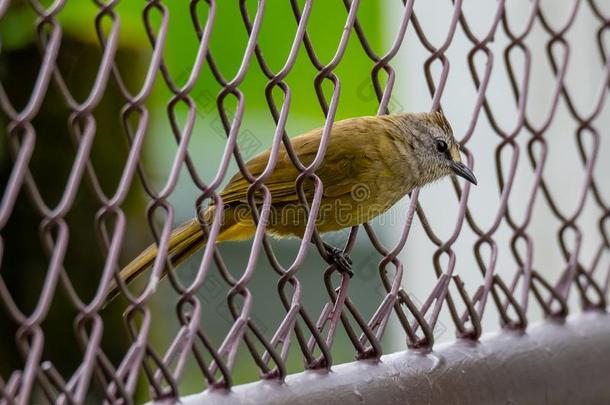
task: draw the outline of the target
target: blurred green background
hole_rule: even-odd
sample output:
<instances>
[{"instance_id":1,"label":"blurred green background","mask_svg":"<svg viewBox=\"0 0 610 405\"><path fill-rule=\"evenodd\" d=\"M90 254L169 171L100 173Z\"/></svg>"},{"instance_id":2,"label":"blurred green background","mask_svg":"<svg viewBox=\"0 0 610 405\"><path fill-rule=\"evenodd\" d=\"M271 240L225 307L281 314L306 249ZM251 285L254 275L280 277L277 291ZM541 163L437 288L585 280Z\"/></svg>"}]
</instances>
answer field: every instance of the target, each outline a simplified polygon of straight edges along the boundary
<instances>
[{"instance_id":1,"label":"blurred green background","mask_svg":"<svg viewBox=\"0 0 610 405\"><path fill-rule=\"evenodd\" d=\"M35 308L49 263L38 236L42 218L23 190L8 224L1 232L4 248L1 273L19 307L28 315ZM53 83L33 123L38 137L30 168L46 203L53 208L60 201L75 153L67 127L70 111ZM13 105L19 110L26 105L42 59L36 40L36 15L27 1L13 1L1 24L0 79ZM101 50L93 25L100 8L90 1L69 1L56 17L64 33L57 63L73 96L81 102L88 96L99 66ZM101 206L87 180L83 179L76 201L66 219L71 233L64 265L82 300L89 301L95 294L105 259L95 228L95 216ZM90 160L106 194L113 195L130 149L119 113L126 102L112 76L101 101L93 112L98 128ZM197 119L188 149L202 178L208 183L215 176L226 142L215 99L221 89L206 63L190 96L197 105ZM159 72L152 92L145 102L151 117L141 159L148 177L159 191L167 180L177 147L168 118L167 105L172 96ZM145 1L122 1L114 8L120 22L120 46L115 62L130 91L137 94L144 80L152 52L141 17ZM270 146L275 126L264 96L267 80L254 57L240 89L244 94L245 114L237 141L245 160ZM345 55L335 72L342 82L337 119L376 113L378 104L370 81L371 63L353 33ZM50 360L67 380L83 358L74 336L74 320L77 313L60 283L43 326L45 338L44 360ZM324 116L315 93L314 78L317 73L301 45L297 60L286 80L291 90L292 99L286 128L290 137L324 124ZM237 74L248 39L237 1L218 1L210 48L222 74L228 79ZM186 1L166 1L170 29L163 57L174 81L179 87L187 81L199 46ZM288 1L268 0L258 43L271 70L280 71L287 58L297 26ZM277 276L264 256L260 256L254 277L248 285L254 298L253 319L270 340L285 313L276 291ZM341 1L314 3L307 30L320 60L327 64L333 57L348 14ZM370 247L364 248L362 230L353 256L356 274L350 286L350 295L365 317L370 317L383 297L377 271L378 256ZM233 323L226 305L227 287L214 266L199 294L204 314L201 327L217 348ZM122 207L129 223L120 257L123 264L154 240L145 215L149 200L137 175ZM151 302L153 317L150 345L161 357L179 328L175 306L178 296L165 279ZM116 367L130 346L122 316L127 301L120 297L102 313L104 328L102 347ZM314 321L328 299L322 277L325 266L312 248L299 275L303 288L303 304ZM25 366L14 340L18 327L1 306L0 324L5 326L0 336L0 376L8 381L12 371ZM357 15L375 52L381 53L389 47L381 16L382 1L363 1ZM176 224L193 216L199 191L183 166L178 184L169 200L175 209ZM252 242L222 244L220 251L233 276L242 275ZM243 344L232 375L236 384L257 380L259 373ZM181 395L202 391L206 385L193 360L188 366L180 385ZM354 360L354 351L341 328L332 350L334 363ZM277 256L285 267L291 264L300 243L293 241L273 241ZM0 151L0 184L6 184L13 162L5 136ZM303 370L303 360L294 338L287 364L289 373ZM185 284L193 279L200 255L187 262L179 276ZM149 399L145 377L141 374L136 403ZM180 126L186 122L187 107L180 103L175 110ZM150 22L156 32L161 24L161 12L151 10ZM347 231L326 237L334 245L344 244ZM202 26L208 15L207 5L203 1L197 8ZM225 107L231 116L235 111L236 101L229 95ZM92 403L99 399L100 388L93 382L90 395ZM100 24L106 34L114 23L104 16ZM258 2L247 1L250 17L254 18ZM224 181L237 169L233 160ZM278 109L283 101L279 91L275 93ZM6 131L7 117L3 115L1 128ZM325 85L326 97L330 99L331 87ZM155 214L160 225L163 215Z\"/></svg>"}]
</instances>

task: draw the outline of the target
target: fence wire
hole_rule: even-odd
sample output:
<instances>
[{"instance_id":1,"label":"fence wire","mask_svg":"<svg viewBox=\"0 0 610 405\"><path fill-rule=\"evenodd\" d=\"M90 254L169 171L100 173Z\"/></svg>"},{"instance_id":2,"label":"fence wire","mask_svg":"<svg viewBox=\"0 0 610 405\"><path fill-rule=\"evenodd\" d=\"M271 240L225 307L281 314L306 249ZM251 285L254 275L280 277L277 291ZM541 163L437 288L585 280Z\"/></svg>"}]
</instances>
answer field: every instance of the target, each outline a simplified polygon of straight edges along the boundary
<instances>
[{"instance_id":1,"label":"fence wire","mask_svg":"<svg viewBox=\"0 0 610 405\"><path fill-rule=\"evenodd\" d=\"M444 24L446 35L441 41L430 39L412 0L404 2L398 28L386 53L375 52L359 19L360 0L344 0L344 20L332 22L344 27L332 59L323 63L307 30L314 1L289 1L296 26L289 54L280 70L271 69L259 46L259 35L270 1L239 2L241 20L233 21L234 31L245 30L249 38L233 77L222 72L209 39L214 35L220 2L192 0L186 5L199 46L183 85L170 74L164 55L170 28L170 15L164 2L152 0L142 4L141 21L146 30L151 50L145 77L141 85L126 82L116 62L122 21L116 9L119 1L95 1L97 41L102 52L93 83L85 98L72 92L57 61L63 50L62 10L67 2L58 0L47 6L33 0L28 5L38 18L32 27L41 56L34 83L20 85L28 101L19 109L1 83L0 104L6 125L3 137L12 161L2 192L0 211L0 296L4 314L17 328L12 338L21 358L21 365L0 376L0 397L5 404L28 403L35 397L58 403L82 403L97 389L109 403L132 403L137 388L144 380L152 399L179 398L187 363L194 361L204 381L200 388L231 388L237 355L249 357L250 367L257 369L261 379L284 379L290 348L298 347L305 369L331 369L336 333L344 331L357 359L377 359L383 352L382 341L390 321L398 324L410 348L430 349L434 344L434 331L441 313L449 313L458 337L475 340L481 337L483 317L497 312L502 327L525 330L533 306L549 317L565 318L571 310L605 310L610 280L607 256L610 252L608 181L596 170L601 144L609 141L599 123L607 98L610 69L605 40L610 30L610 18L594 0L575 0L561 24L550 22L539 0L525 2L527 18L512 22L504 0L497 1L484 31L476 34L462 0L447 1L452 16ZM400 79L396 74L397 54L405 46L408 29L428 54L422 66L431 101L428 109L452 111L443 101L451 71L449 54L457 36L465 37L470 45L466 60L476 96L465 131L456 132L468 165L473 168L479 155L495 155L498 201L493 207L493 221L481 220L473 206L474 190L452 178L456 211L453 231L446 237L431 225L434 214L419 200L420 190L412 192L400 235L393 247L384 245L370 224L351 229L344 250L351 253L358 233L364 233L381 258L377 264L379 281L385 292L371 316L364 315L349 293L354 282L331 266L320 272L319 283L326 283L327 301L319 313L301 305L306 292L300 280L306 255L318 255L316 247L304 240L289 265L282 265L260 222L244 268L231 268L213 243L208 243L193 280L185 286L171 270L168 278L180 297L174 307L181 327L162 351L151 344L151 326L157 314L148 307L168 255L162 250L141 294L131 294L122 286L128 300L124 317L130 345L120 358L110 358L102 347L103 337L115 332L105 327L103 306L111 280L128 258L123 252L129 220L124 204L130 191L141 186L151 201L146 209L150 228L161 244L168 242L176 211L170 201L184 167L200 195L192 210L217 200L231 160L252 184L252 191L268 192L263 182L247 171L238 142L247 103L240 88L248 72L258 68L266 77L265 99L276 126L273 145L288 144L287 122L292 94L286 80L301 53L317 71L313 85L329 131L337 114L342 84L336 69L342 62L348 45L361 47L371 63L370 78L378 104L377 114L390 113L391 95ZM32 156L45 130L36 120L52 88L70 111L66 129L76 150L62 194L55 205L45 199L31 167ZM13 291L5 275L18 271L1 262L12 234L2 232L21 203L31 206L39 219L39 238L47 257L45 275L34 308L22 308L18 291ZM85 300L66 269L65 254L72 248L73 230L68 221L81 192L92 193L99 205L91 231L99 238L104 262L91 297ZM199 114L192 92L204 69L210 69L221 90L214 99L226 138L223 154L211 181L204 181L188 146ZM95 114L110 85L122 96L120 119L129 147L117 187L108 193L91 158L95 137L102 137ZM567 39L578 13L592 13L596 28L598 94L586 110L577 108L566 79L568 67L579 63L570 56L575 46ZM171 92L166 113L177 146L166 182L159 187L151 181L141 159L152 115L147 103L153 88L161 84ZM81 363L67 374L46 357L45 333L49 327L49 312L60 294L68 298L74 329L73 334L82 351ZM410 255L405 247L415 221L435 248L430 267L416 271L434 272L435 284L420 303L405 291L403 274L411 270L398 259ZM285 314L272 331L264 330L252 315L253 297L249 283L264 256L277 273L277 289ZM565 163L566 170L583 170L579 188L559 191L548 183L551 176L561 176L544 165L558 134L550 129L560 116L569 119L576 129L564 136L577 144L579 161ZM545 32L546 58L553 81L549 106L541 122L528 116L528 101L537 87L530 74L533 54L527 41L535 28ZM229 290L224 303L231 317L231 326L221 342L214 342L202 318L209 309L201 300L203 283L214 272ZM544 255L530 227L539 200L544 201L543 210L559 223L558 231L547 231L564 261L553 279L534 266L534 255ZM499 68L506 77L517 114L507 127L490 91L490 78ZM481 272L478 283L465 283L456 269L459 255L474 254L478 268L463 270ZM308 167L291 154L294 165L320 188L315 172L325 155L323 149ZM509 276L497 272L498 252L510 249L512 264ZM528 191L514 195L522 161L527 161ZM475 235L472 253L461 251L454 246L466 231ZM584 236L596 241L592 261L582 257ZM556 202L565 194L577 195L577 205L568 211ZM595 225L581 221L586 205L597 207ZM494 137L494 149L476 148L476 137ZM508 247L496 239L500 228L510 229ZM15 2L1 0L0 18L4 18ZM515 215L512 200L526 201L525 210ZM501 49L492 47L495 38L501 35L508 39ZM484 120L492 129L486 134L476 128ZM570 297L579 297L579 308L567 305ZM178 111L186 111L184 121Z\"/></svg>"}]
</instances>

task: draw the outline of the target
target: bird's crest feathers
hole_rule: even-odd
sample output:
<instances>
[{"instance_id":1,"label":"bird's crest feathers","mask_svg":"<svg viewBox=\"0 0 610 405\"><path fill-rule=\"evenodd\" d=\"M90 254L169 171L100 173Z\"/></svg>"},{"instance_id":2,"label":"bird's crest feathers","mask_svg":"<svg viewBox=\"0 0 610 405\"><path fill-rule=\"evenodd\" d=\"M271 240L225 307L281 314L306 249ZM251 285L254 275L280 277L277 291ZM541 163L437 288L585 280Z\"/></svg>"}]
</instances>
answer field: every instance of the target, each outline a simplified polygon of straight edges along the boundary
<instances>
[{"instance_id":1,"label":"bird's crest feathers","mask_svg":"<svg viewBox=\"0 0 610 405\"><path fill-rule=\"evenodd\" d=\"M431 122L438 126L444 131L449 134L452 134L452 129L448 121L443 112L441 110L426 114Z\"/></svg>"}]
</instances>

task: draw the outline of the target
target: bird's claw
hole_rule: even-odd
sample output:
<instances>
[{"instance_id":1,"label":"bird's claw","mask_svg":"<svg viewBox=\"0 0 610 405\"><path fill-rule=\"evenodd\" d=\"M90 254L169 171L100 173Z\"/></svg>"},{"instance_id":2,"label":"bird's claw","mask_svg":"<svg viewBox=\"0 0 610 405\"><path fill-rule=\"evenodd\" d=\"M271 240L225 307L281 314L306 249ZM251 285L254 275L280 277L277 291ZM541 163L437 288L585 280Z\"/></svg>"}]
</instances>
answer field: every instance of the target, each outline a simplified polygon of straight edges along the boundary
<instances>
[{"instance_id":1,"label":"bird's claw","mask_svg":"<svg viewBox=\"0 0 610 405\"><path fill-rule=\"evenodd\" d=\"M348 254L339 249L334 247L330 247L327 252L329 256L329 262L337 267L337 270L341 273L347 274L351 278L354 274L351 269L352 265L352 261Z\"/></svg>"}]
</instances>

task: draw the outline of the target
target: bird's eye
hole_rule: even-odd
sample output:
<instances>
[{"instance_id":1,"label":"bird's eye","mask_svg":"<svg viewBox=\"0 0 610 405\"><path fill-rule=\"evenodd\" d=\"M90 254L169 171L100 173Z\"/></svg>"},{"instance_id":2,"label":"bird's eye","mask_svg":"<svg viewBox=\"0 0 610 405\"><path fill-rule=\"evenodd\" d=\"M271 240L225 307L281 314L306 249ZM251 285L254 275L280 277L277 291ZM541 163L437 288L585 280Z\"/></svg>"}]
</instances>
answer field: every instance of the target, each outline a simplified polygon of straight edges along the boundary
<instances>
[{"instance_id":1,"label":"bird's eye","mask_svg":"<svg viewBox=\"0 0 610 405\"><path fill-rule=\"evenodd\" d=\"M443 153L447 151L448 150L448 146L446 142L442 140L437 140L436 143L436 147L438 152Z\"/></svg>"}]
</instances>

